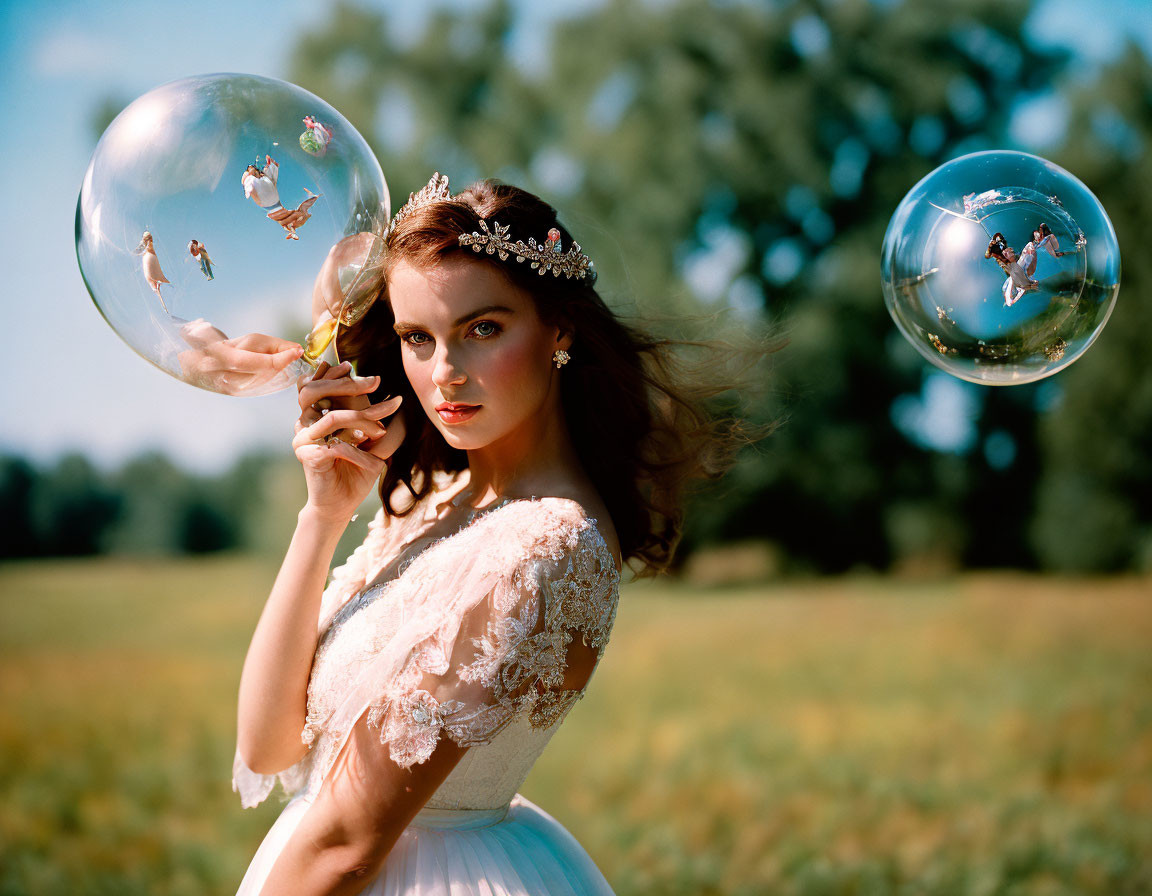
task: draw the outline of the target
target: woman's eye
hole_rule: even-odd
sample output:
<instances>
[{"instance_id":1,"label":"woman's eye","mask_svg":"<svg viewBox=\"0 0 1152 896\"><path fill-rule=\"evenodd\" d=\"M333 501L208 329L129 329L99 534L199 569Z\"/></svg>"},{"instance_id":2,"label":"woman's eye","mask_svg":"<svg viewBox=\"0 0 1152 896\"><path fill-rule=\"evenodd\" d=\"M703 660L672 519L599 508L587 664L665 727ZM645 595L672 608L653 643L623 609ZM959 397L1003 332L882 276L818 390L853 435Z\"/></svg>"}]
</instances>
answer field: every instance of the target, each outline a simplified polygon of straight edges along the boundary
<instances>
[{"instance_id":1,"label":"woman's eye","mask_svg":"<svg viewBox=\"0 0 1152 896\"><path fill-rule=\"evenodd\" d=\"M413 346L426 344L428 340L428 335L417 331L410 331L401 337L403 341Z\"/></svg>"},{"instance_id":2,"label":"woman's eye","mask_svg":"<svg viewBox=\"0 0 1152 896\"><path fill-rule=\"evenodd\" d=\"M487 338L496 335L500 330L499 325L492 321L479 321L472 328L474 334L481 338Z\"/></svg>"}]
</instances>

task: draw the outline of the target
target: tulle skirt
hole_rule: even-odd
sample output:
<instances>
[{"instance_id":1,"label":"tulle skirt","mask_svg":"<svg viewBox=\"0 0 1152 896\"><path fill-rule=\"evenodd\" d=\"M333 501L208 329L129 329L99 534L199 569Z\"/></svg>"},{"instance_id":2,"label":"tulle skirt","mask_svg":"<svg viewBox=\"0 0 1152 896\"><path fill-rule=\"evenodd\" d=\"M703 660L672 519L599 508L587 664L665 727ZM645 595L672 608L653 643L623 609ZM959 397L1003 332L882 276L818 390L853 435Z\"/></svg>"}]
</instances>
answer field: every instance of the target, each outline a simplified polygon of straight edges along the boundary
<instances>
[{"instance_id":1,"label":"tulle skirt","mask_svg":"<svg viewBox=\"0 0 1152 896\"><path fill-rule=\"evenodd\" d=\"M461 810L423 809L399 838L378 875L361 892L361 896L611 896L613 891L593 861L575 838L554 818L518 793L505 810ZM262 842L240 886L237 896L257 896L278 856L310 804L299 796L287 805Z\"/></svg>"}]
</instances>

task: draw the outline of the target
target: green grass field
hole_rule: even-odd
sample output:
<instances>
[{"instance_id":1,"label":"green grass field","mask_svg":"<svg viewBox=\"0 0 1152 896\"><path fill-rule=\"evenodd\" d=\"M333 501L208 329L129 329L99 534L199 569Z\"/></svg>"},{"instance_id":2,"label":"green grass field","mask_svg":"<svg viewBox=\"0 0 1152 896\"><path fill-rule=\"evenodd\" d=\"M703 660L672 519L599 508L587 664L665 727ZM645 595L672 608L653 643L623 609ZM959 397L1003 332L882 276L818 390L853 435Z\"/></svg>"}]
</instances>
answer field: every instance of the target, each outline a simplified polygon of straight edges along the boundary
<instances>
[{"instance_id":1,"label":"green grass field","mask_svg":"<svg viewBox=\"0 0 1152 896\"><path fill-rule=\"evenodd\" d=\"M521 790L573 831L621 894L1152 894L1152 580L1061 581L1004 574L924 584L869 578L705 591L667 583L626 587L611 644L592 685ZM245 646L273 574L257 561L233 558L180 562L71 561L0 566L0 894L231 894L279 807L274 798L256 810L241 810L230 786L235 694Z\"/></svg>"}]
</instances>

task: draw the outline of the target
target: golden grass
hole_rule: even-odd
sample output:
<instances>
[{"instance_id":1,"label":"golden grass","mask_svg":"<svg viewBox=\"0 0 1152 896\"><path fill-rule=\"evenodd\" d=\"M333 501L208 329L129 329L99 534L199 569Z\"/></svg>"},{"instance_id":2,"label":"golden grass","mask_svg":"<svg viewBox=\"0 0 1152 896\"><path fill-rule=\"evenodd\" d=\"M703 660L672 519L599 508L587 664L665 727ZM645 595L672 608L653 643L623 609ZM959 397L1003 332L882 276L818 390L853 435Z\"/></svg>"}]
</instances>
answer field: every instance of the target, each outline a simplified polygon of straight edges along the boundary
<instances>
[{"instance_id":1,"label":"golden grass","mask_svg":"<svg viewBox=\"0 0 1152 896\"><path fill-rule=\"evenodd\" d=\"M1152 583L1146 579L1054 580L1002 574L923 584L875 577L702 591L666 583L626 587L612 642L590 689L521 789L580 838L620 894L1132 894L1152 892ZM275 802L244 812L229 789L236 689L243 654L273 572L255 560L228 558L143 564L106 560L0 566L0 896L21 893L231 893L278 808Z\"/></svg>"}]
</instances>

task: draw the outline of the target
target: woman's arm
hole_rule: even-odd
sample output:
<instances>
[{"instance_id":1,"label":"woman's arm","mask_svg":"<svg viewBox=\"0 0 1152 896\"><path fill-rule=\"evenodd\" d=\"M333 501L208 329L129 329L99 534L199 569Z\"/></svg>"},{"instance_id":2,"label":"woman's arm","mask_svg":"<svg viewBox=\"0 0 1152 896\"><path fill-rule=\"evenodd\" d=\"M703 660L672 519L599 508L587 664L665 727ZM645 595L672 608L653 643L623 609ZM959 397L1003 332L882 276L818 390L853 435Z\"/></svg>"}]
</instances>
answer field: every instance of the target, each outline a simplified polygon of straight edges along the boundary
<instances>
[{"instance_id":1,"label":"woman's arm","mask_svg":"<svg viewBox=\"0 0 1152 896\"><path fill-rule=\"evenodd\" d=\"M397 397L370 406L366 396L378 385L377 377L350 377L350 366L343 364L331 369L322 368L308 381L301 377L299 398L302 411L293 445L304 470L308 488L308 501L298 518L297 528L258 623L244 663L238 701L238 749L242 760L254 773L269 774L289 768L307 752L300 736L306 718L307 686L316 645L320 601L335 548L350 519L404 436L400 424L384 428L379 419L395 412L401 402ZM357 402L359 409L342 408L322 413L317 406L323 398L325 404ZM340 431L351 433L358 446L337 439L325 444L324 439Z\"/></svg>"},{"instance_id":2,"label":"woman's arm","mask_svg":"<svg viewBox=\"0 0 1152 896\"><path fill-rule=\"evenodd\" d=\"M293 765L308 751L300 739L306 716L307 685L316 646L319 605L335 548L349 520L329 520L307 505L299 512L297 527L255 631L244 662L238 701L238 749L247 767L263 775L278 772Z\"/></svg>"},{"instance_id":3,"label":"woman's arm","mask_svg":"<svg viewBox=\"0 0 1152 896\"><path fill-rule=\"evenodd\" d=\"M290 893L300 896L334 896L360 893L383 866L388 854L408 825L468 751L443 735L428 760L405 770L391 760L387 745L381 742L380 731L367 727L366 714L360 718L318 795L279 854L261 891L262 896Z\"/></svg>"}]
</instances>

